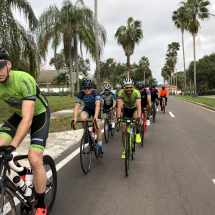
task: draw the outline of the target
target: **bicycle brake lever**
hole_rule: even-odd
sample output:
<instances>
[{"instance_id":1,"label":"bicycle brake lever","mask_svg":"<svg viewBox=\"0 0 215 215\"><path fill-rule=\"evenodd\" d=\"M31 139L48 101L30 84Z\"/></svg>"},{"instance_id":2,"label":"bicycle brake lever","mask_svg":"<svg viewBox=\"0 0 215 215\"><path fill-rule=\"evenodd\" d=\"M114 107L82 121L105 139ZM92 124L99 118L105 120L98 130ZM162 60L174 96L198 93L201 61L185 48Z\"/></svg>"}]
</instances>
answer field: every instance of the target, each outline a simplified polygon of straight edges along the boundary
<instances>
[{"instance_id":1,"label":"bicycle brake lever","mask_svg":"<svg viewBox=\"0 0 215 215\"><path fill-rule=\"evenodd\" d=\"M71 125L71 127L74 129L72 130L76 130L75 126L74 125L74 120L72 120Z\"/></svg>"},{"instance_id":2,"label":"bicycle brake lever","mask_svg":"<svg viewBox=\"0 0 215 215\"><path fill-rule=\"evenodd\" d=\"M8 171L8 175L12 174L11 173L10 168L8 164L9 163L5 163L5 166Z\"/></svg>"},{"instance_id":3,"label":"bicycle brake lever","mask_svg":"<svg viewBox=\"0 0 215 215\"><path fill-rule=\"evenodd\" d=\"M98 129L97 123L95 118L94 117L94 122L96 126L96 129Z\"/></svg>"}]
</instances>

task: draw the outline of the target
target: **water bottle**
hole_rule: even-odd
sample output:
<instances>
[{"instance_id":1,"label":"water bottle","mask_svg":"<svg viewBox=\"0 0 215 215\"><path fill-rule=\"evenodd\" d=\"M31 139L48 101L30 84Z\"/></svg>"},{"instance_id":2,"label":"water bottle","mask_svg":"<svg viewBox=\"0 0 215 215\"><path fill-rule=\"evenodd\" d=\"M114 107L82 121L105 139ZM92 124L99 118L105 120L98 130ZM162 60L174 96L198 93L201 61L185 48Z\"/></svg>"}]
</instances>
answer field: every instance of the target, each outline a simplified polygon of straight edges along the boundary
<instances>
[{"instance_id":1,"label":"water bottle","mask_svg":"<svg viewBox=\"0 0 215 215\"><path fill-rule=\"evenodd\" d=\"M14 184L21 189L23 193L25 193L27 189L27 185L26 184L19 176L15 176L13 179Z\"/></svg>"},{"instance_id":2,"label":"water bottle","mask_svg":"<svg viewBox=\"0 0 215 215\"><path fill-rule=\"evenodd\" d=\"M130 133L132 139L133 137L133 128L130 128Z\"/></svg>"},{"instance_id":3,"label":"water bottle","mask_svg":"<svg viewBox=\"0 0 215 215\"><path fill-rule=\"evenodd\" d=\"M95 132L94 131L90 131L90 134L91 138L95 138Z\"/></svg>"},{"instance_id":4,"label":"water bottle","mask_svg":"<svg viewBox=\"0 0 215 215\"><path fill-rule=\"evenodd\" d=\"M27 187L26 192L25 190L25 195L26 197L30 197L32 195L33 181L33 173L29 172L30 173L26 173L25 178L26 183Z\"/></svg>"}]
</instances>

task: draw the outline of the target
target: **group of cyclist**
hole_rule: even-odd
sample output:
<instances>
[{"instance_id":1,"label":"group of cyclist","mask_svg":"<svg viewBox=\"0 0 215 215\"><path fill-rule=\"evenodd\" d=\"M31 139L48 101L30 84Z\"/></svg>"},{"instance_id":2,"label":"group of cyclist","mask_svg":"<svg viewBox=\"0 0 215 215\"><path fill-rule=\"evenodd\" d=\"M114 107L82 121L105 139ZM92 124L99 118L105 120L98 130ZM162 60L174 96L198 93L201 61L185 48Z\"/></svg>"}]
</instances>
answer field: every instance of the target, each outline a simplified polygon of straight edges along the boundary
<instances>
[{"instance_id":1,"label":"group of cyclist","mask_svg":"<svg viewBox=\"0 0 215 215\"><path fill-rule=\"evenodd\" d=\"M49 106L45 96L41 92L36 82L32 76L25 72L15 71L11 70L12 64L9 59L9 54L4 48L0 47L0 99L9 104L13 108L14 113L3 125L0 129L0 151L9 154L15 151L30 129L31 138L31 142L28 155L29 162L33 171L34 185L38 200L35 215L47 215L47 207L44 202L46 186L46 173L43 164L43 154L48 137L50 121L50 115ZM106 114L109 109L111 112L112 121L111 123L113 129L121 118L133 118L136 122L136 142L141 143L140 131L140 127L143 123L141 117L142 109L145 108L149 110L145 115L146 121L146 125L150 126L150 117L151 113L150 109L154 101L156 104L156 111L158 111L159 102L157 98L164 95L167 103L168 92L164 85L159 92L153 84L150 89L146 89L143 82L137 82L135 90L133 80L128 78L123 81L123 85L124 89L122 89L120 84L117 83L115 93L110 84L104 84L104 92L99 93L99 90L93 89L93 84L92 80L88 79L83 80L81 84L82 89L78 94L74 111L73 123L76 123L80 105L84 101L84 107L81 113L80 117L82 121L92 116L96 123L95 130L97 134L98 148L98 158L103 158L102 141L102 135L101 128L102 124L101 101L103 98L104 102L103 113ZM23 166L23 171L17 172L24 182L25 180L25 174L30 170ZM122 139L123 147L125 144L126 124L122 124ZM125 153L123 150L122 158L125 158ZM19 167L21 167L20 163L14 162ZM116 108L116 119L114 113Z\"/></svg>"}]
</instances>

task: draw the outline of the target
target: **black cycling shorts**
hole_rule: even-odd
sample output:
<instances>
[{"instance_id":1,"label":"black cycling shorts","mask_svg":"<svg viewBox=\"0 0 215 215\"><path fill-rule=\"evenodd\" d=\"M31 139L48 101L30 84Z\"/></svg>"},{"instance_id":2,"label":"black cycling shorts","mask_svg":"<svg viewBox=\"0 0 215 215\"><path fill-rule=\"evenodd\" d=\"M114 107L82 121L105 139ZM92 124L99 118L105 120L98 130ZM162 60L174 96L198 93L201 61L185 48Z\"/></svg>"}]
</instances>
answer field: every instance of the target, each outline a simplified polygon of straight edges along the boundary
<instances>
[{"instance_id":1,"label":"black cycling shorts","mask_svg":"<svg viewBox=\"0 0 215 215\"><path fill-rule=\"evenodd\" d=\"M124 106L123 119L129 118L130 120L133 116L133 115L137 110L137 108L136 107L132 109L129 109L125 107Z\"/></svg>"},{"instance_id":2,"label":"black cycling shorts","mask_svg":"<svg viewBox=\"0 0 215 215\"><path fill-rule=\"evenodd\" d=\"M49 132L50 118L50 112L48 109L47 111L33 117L32 123L30 129L31 140L30 149L38 150L39 151L43 152L45 148ZM2 136L6 138L11 142L15 135L18 127L22 119L22 117L21 117L15 113L3 124L3 125L0 129L0 136Z\"/></svg>"},{"instance_id":3,"label":"black cycling shorts","mask_svg":"<svg viewBox=\"0 0 215 215\"><path fill-rule=\"evenodd\" d=\"M86 112L88 114L88 118L90 118L92 115L94 118L95 113L95 109L90 109L85 106L84 107L82 111L82 112ZM98 116L98 120L101 121L102 121L101 113L101 109Z\"/></svg>"},{"instance_id":4,"label":"black cycling shorts","mask_svg":"<svg viewBox=\"0 0 215 215\"><path fill-rule=\"evenodd\" d=\"M142 110L144 108L146 108L146 105L149 103L146 101L145 102L141 102L141 106Z\"/></svg>"},{"instance_id":5,"label":"black cycling shorts","mask_svg":"<svg viewBox=\"0 0 215 215\"><path fill-rule=\"evenodd\" d=\"M103 113L107 113L107 110L110 110L111 107L113 107L113 104L109 105L104 104L103 109Z\"/></svg>"}]
</instances>

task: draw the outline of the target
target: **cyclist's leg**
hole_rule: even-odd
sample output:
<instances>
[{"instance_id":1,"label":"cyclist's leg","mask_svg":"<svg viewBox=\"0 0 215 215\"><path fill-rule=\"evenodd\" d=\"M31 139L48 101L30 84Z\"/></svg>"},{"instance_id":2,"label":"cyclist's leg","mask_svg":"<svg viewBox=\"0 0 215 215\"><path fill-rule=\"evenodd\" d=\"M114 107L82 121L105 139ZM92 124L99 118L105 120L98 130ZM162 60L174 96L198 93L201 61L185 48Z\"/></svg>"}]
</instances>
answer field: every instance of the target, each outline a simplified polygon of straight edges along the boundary
<instances>
[{"instance_id":1,"label":"cyclist's leg","mask_svg":"<svg viewBox=\"0 0 215 215\"><path fill-rule=\"evenodd\" d=\"M165 104L167 107L167 97L165 97Z\"/></svg>"},{"instance_id":2,"label":"cyclist's leg","mask_svg":"<svg viewBox=\"0 0 215 215\"><path fill-rule=\"evenodd\" d=\"M148 120L151 114L151 111L149 110L150 108L149 104L147 104L146 107L148 109L147 114L147 118Z\"/></svg>"},{"instance_id":3,"label":"cyclist's leg","mask_svg":"<svg viewBox=\"0 0 215 215\"><path fill-rule=\"evenodd\" d=\"M43 154L46 144L47 138L48 138L50 122L50 112L48 109L47 111L38 115L33 117L33 119L31 127L31 144L29 150L28 156L29 162L33 171L34 178L34 182L35 190L37 194L38 198L37 208L45 208L45 202L44 202L46 187L46 172L43 165Z\"/></svg>"},{"instance_id":4,"label":"cyclist's leg","mask_svg":"<svg viewBox=\"0 0 215 215\"><path fill-rule=\"evenodd\" d=\"M85 106L82 111L80 116L80 120L83 121L86 119L88 119L90 117L90 113L89 109ZM85 123L82 123L82 127L85 128Z\"/></svg>"},{"instance_id":5,"label":"cyclist's leg","mask_svg":"<svg viewBox=\"0 0 215 215\"><path fill-rule=\"evenodd\" d=\"M160 99L160 106L162 110L162 96Z\"/></svg>"}]
</instances>

